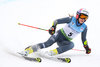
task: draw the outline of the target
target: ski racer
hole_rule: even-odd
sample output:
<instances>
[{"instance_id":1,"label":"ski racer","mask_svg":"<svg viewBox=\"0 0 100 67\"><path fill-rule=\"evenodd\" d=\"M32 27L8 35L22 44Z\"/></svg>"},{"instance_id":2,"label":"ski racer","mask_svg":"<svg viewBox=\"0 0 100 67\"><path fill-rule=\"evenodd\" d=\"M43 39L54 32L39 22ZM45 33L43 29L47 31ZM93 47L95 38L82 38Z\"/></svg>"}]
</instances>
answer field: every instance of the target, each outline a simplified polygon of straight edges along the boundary
<instances>
[{"instance_id":1,"label":"ski racer","mask_svg":"<svg viewBox=\"0 0 100 67\"><path fill-rule=\"evenodd\" d=\"M85 47L86 53L86 54L90 54L91 52L91 47L90 49L86 38L87 30L87 25L85 23L87 20L89 16L89 14L87 10L83 8L79 10L78 10L76 14L76 17L72 16L73 17L67 17L55 20L52 25L52 26L49 30L50 35L51 33L51 37L46 41L42 43L37 43L39 44L33 45L28 47L23 51L20 53L24 56L28 56L27 55L37 51L40 49L46 48L54 44L55 43L57 43L58 46L60 46L55 49L48 51L48 55L51 56L58 55L56 54L61 54L73 48L74 46L74 42L73 44L72 39L76 37L79 33L81 33L81 37L83 45L84 49ZM58 24L65 24L63 23L67 24L65 26L56 32L57 23Z\"/></svg>"}]
</instances>

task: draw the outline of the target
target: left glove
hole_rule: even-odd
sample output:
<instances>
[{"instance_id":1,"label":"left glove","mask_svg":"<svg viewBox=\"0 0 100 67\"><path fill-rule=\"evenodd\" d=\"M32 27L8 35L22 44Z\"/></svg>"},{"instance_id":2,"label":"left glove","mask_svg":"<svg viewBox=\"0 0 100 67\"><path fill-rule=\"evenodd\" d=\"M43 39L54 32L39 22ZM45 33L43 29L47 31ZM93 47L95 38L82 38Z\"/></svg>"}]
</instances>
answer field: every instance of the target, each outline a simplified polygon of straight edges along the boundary
<instances>
[{"instance_id":1,"label":"left glove","mask_svg":"<svg viewBox=\"0 0 100 67\"><path fill-rule=\"evenodd\" d=\"M53 26L49 29L49 34L53 35L55 32L56 28L57 27Z\"/></svg>"},{"instance_id":2,"label":"left glove","mask_svg":"<svg viewBox=\"0 0 100 67\"><path fill-rule=\"evenodd\" d=\"M86 54L90 54L91 52L91 48L87 47L89 46L84 46L84 47L86 50Z\"/></svg>"}]
</instances>

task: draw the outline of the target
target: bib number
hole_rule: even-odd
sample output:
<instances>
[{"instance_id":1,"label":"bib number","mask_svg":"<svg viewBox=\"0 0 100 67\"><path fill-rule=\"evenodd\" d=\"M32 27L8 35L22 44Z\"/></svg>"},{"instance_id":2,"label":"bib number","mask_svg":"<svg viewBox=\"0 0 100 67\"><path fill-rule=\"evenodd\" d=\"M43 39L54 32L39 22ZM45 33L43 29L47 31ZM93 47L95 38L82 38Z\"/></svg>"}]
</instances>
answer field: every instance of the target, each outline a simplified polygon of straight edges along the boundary
<instances>
[{"instance_id":1,"label":"bib number","mask_svg":"<svg viewBox=\"0 0 100 67\"><path fill-rule=\"evenodd\" d=\"M68 36L72 36L73 34L71 31L68 35Z\"/></svg>"}]
</instances>

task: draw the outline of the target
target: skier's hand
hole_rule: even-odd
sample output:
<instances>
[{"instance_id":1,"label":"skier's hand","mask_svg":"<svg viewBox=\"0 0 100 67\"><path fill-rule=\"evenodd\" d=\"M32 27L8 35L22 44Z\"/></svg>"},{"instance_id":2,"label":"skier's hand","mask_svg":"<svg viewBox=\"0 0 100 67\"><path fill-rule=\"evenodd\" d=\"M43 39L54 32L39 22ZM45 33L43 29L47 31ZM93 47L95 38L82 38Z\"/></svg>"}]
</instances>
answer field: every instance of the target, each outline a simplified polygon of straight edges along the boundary
<instances>
[{"instance_id":1,"label":"skier's hand","mask_svg":"<svg viewBox=\"0 0 100 67\"><path fill-rule=\"evenodd\" d=\"M56 32L55 31L56 27L54 26L52 26L49 30L49 34L52 35Z\"/></svg>"},{"instance_id":2,"label":"skier's hand","mask_svg":"<svg viewBox=\"0 0 100 67\"><path fill-rule=\"evenodd\" d=\"M87 47L89 46L84 46L84 47L86 50L86 54L90 54L91 52L91 48Z\"/></svg>"},{"instance_id":3,"label":"skier's hand","mask_svg":"<svg viewBox=\"0 0 100 67\"><path fill-rule=\"evenodd\" d=\"M90 48L86 50L86 54L90 54L91 52L91 48Z\"/></svg>"}]
</instances>

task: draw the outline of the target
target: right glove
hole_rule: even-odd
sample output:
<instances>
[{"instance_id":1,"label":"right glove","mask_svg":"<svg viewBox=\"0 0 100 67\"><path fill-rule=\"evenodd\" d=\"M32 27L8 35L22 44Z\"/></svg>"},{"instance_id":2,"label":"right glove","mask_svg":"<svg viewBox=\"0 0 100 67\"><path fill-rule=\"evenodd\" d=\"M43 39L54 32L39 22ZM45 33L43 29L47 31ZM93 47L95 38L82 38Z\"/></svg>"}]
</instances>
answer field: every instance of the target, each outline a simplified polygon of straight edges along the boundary
<instances>
[{"instance_id":1,"label":"right glove","mask_svg":"<svg viewBox=\"0 0 100 67\"><path fill-rule=\"evenodd\" d=\"M90 47L87 51L86 49L86 54L90 54L91 53L91 49Z\"/></svg>"},{"instance_id":2,"label":"right glove","mask_svg":"<svg viewBox=\"0 0 100 67\"><path fill-rule=\"evenodd\" d=\"M56 28L57 27L53 26L49 29L49 34L52 35L55 33Z\"/></svg>"},{"instance_id":3,"label":"right glove","mask_svg":"<svg viewBox=\"0 0 100 67\"><path fill-rule=\"evenodd\" d=\"M86 50L86 54L90 54L91 52L91 48L87 47L89 46L84 46L84 47Z\"/></svg>"}]
</instances>

